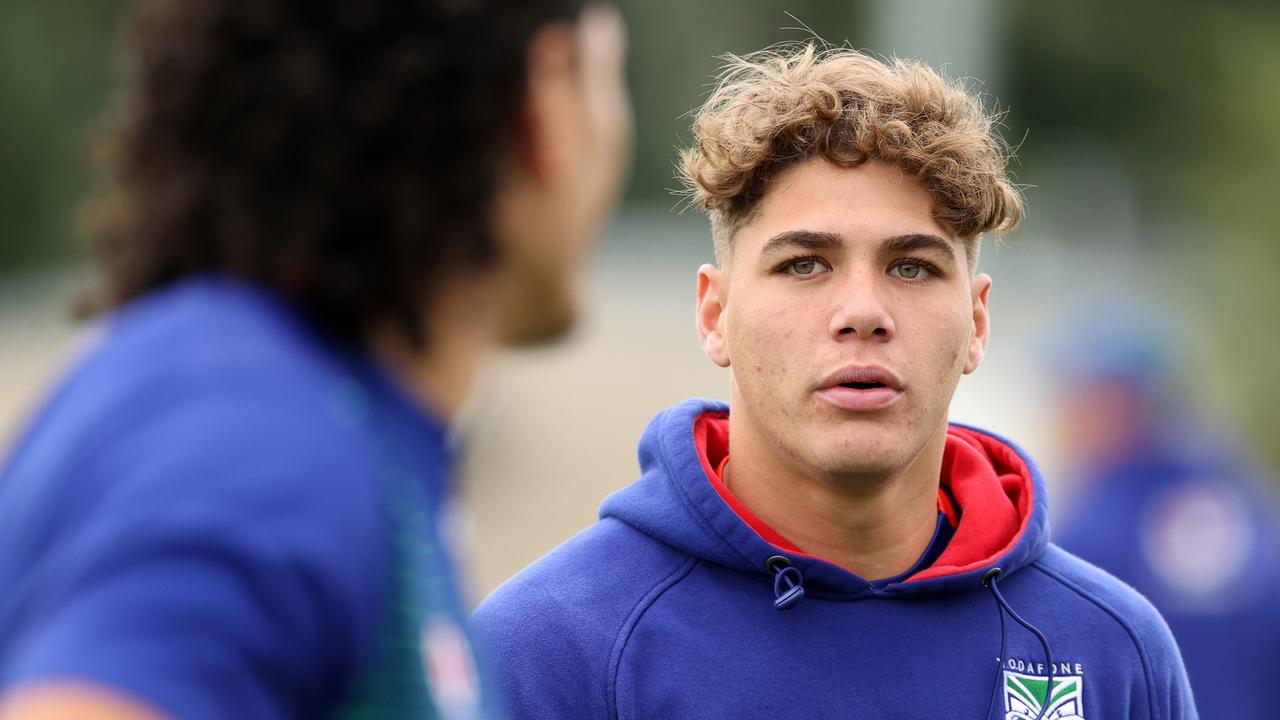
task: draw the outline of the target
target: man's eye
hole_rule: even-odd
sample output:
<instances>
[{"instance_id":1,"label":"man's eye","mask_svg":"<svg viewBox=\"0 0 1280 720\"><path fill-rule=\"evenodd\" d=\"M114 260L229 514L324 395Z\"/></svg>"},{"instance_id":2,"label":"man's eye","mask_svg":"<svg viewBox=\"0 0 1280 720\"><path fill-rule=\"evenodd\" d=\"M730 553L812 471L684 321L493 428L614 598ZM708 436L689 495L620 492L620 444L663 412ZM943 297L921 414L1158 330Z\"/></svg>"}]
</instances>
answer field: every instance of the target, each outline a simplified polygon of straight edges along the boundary
<instances>
[{"instance_id":1,"label":"man's eye","mask_svg":"<svg viewBox=\"0 0 1280 720\"><path fill-rule=\"evenodd\" d=\"M893 270L900 277L907 280L915 280L920 279L928 275L929 270L921 264L909 262L904 262L895 266Z\"/></svg>"},{"instance_id":2,"label":"man's eye","mask_svg":"<svg viewBox=\"0 0 1280 720\"><path fill-rule=\"evenodd\" d=\"M816 275L829 268L820 260L816 258L799 259L788 263L784 266L785 273L798 277L806 277Z\"/></svg>"}]
</instances>

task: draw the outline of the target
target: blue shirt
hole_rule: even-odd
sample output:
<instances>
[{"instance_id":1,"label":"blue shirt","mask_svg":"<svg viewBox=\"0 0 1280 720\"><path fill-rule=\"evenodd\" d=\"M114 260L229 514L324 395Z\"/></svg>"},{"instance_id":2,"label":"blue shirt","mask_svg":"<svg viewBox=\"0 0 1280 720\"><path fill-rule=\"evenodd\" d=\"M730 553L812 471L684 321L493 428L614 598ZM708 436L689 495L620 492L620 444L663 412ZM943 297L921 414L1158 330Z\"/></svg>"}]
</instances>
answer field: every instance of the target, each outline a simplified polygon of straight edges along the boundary
<instances>
[{"instance_id":1,"label":"blue shirt","mask_svg":"<svg viewBox=\"0 0 1280 720\"><path fill-rule=\"evenodd\" d=\"M463 631L451 560L437 529L450 463L443 424L418 410L364 354L323 340L283 304L249 284L198 277L150 294L106 319L97 342L63 380L15 443L0 481L0 693L24 682L67 677L109 686L181 718L478 717L481 713L474 661Z\"/></svg>"}]
</instances>

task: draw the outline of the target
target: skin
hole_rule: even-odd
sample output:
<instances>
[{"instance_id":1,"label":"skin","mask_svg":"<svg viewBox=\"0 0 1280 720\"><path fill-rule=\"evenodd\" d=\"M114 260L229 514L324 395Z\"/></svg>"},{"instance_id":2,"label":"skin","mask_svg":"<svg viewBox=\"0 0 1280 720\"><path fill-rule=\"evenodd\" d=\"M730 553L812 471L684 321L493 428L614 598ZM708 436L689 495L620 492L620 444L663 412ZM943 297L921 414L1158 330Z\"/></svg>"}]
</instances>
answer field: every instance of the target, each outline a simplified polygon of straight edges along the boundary
<instances>
[{"instance_id":1,"label":"skin","mask_svg":"<svg viewBox=\"0 0 1280 720\"><path fill-rule=\"evenodd\" d=\"M575 281L578 268L596 242L618 196L629 155L632 133L631 108L625 82L626 34L622 16L614 6L587 6L577 26L552 26L535 36L530 52L529 91L521 149L506 166L496 206L496 229L504 250L503 276L498 279L501 301L501 338L507 345L537 343L558 338L572 326L577 313Z\"/></svg>"},{"instance_id":2,"label":"skin","mask_svg":"<svg viewBox=\"0 0 1280 720\"><path fill-rule=\"evenodd\" d=\"M801 548L871 580L908 570L925 550L934 530L948 409L960 376L977 370L985 350L989 326L987 303L991 277L973 273L964 243L933 217L931 197L917 180L875 160L847 169L814 158L786 168L771 184L752 216L735 232L731 258L699 268L696 318L701 345L714 362L731 370L731 459L725 475L731 491L755 514ZM881 366L901 380L901 394L889 407L873 410L852 410L835 406L816 392L830 374L851 364Z\"/></svg>"},{"instance_id":3,"label":"skin","mask_svg":"<svg viewBox=\"0 0 1280 720\"><path fill-rule=\"evenodd\" d=\"M1055 423L1060 447L1071 448L1065 474L1075 479L1055 497L1057 511L1065 516L1072 513L1081 499L1087 497L1095 482L1101 479L1102 471L1129 457L1153 437L1158 410L1154 398L1131 380L1079 377L1068 377L1069 383L1064 386L1057 400L1059 413Z\"/></svg>"},{"instance_id":4,"label":"skin","mask_svg":"<svg viewBox=\"0 0 1280 720\"><path fill-rule=\"evenodd\" d=\"M99 687L76 681L46 683L20 690L7 699L0 699L0 718L7 720L83 720L90 718L97 720L158 720L168 717L107 688Z\"/></svg>"},{"instance_id":5,"label":"skin","mask_svg":"<svg viewBox=\"0 0 1280 720\"><path fill-rule=\"evenodd\" d=\"M460 269L421 320L428 338L440 338L426 354L417 352L389 325L369 338L374 354L422 404L445 418L453 417L463 403L482 361L500 346L553 340L570 328L576 313L575 277L616 200L626 163L632 130L628 97L624 81L625 27L617 9L600 4L586 8L575 24L551 24L540 29L529 43L526 100L513 152L506 157L494 206L494 226L503 258L496 269L481 274ZM159 720L168 716L111 689L75 679L53 679L23 688L0 699L0 720Z\"/></svg>"},{"instance_id":6,"label":"skin","mask_svg":"<svg viewBox=\"0 0 1280 720\"><path fill-rule=\"evenodd\" d=\"M1147 438L1153 424L1154 403L1136 382L1120 378L1071 378L1072 382L1061 394L1059 401L1061 413L1058 423L1058 431L1062 437L1062 447L1072 448L1072 455L1094 466L1104 466L1129 454Z\"/></svg>"},{"instance_id":7,"label":"skin","mask_svg":"<svg viewBox=\"0 0 1280 720\"><path fill-rule=\"evenodd\" d=\"M605 4L586 7L576 25L549 25L538 32L530 43L526 101L516 146L500 170L501 183L495 199L494 224L503 261L490 273L459 272L453 285L441 291L423 320L427 337L450 339L431 348L429 354L414 353L395 332L387 330L374 338L375 349L383 361L423 403L445 417L453 417L467 397L479 367L498 347L543 342L560 337L572 326L577 310L575 279L617 199L627 164L632 131L631 112L625 81L626 30L619 10Z\"/></svg>"}]
</instances>

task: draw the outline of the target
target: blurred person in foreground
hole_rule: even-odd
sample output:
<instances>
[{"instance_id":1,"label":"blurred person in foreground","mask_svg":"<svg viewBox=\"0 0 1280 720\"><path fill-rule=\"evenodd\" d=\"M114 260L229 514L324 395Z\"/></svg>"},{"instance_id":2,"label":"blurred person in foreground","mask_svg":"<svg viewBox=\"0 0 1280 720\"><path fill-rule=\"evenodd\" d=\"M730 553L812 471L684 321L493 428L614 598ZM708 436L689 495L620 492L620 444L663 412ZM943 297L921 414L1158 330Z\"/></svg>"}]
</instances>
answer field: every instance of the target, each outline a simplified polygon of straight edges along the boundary
<instances>
[{"instance_id":1,"label":"blurred person in foreground","mask_svg":"<svg viewBox=\"0 0 1280 720\"><path fill-rule=\"evenodd\" d=\"M603 501L601 520L496 590L472 615L479 634L491 644L517 718L1088 718L1194 718L1195 712L1176 645L1156 610L1130 588L1048 543L1044 481L1025 453L994 434L946 422L958 379L978 368L988 341L990 276L976 272L981 235L1013 228L1022 213L1020 197L1005 175L1006 154L978 97L923 65L805 44L732 59L694 123L697 144L682 157L694 201L708 211L718 264L697 270L696 327L710 360L730 370L732 405L693 399L657 415L640 442L641 479Z\"/></svg>"},{"instance_id":2,"label":"blurred person in foreground","mask_svg":"<svg viewBox=\"0 0 1280 720\"><path fill-rule=\"evenodd\" d=\"M614 201L631 126L622 76L624 32L617 8L581 0L486 1L143 0L135 5L125 118L110 163L117 184L96 229L102 264L102 303L109 309L95 341L19 437L0 480L0 718L475 718L490 715L491 693L481 691L439 515L451 485L447 429L482 359L499 345L552 339L570 325L574 310L573 275Z\"/></svg>"},{"instance_id":3,"label":"blurred person in foreground","mask_svg":"<svg viewBox=\"0 0 1280 720\"><path fill-rule=\"evenodd\" d=\"M1148 597L1166 618L1183 653L1193 691L1204 719L1275 717L1273 680L1280 669L1280 614L1274 605L1280 594L1280 513L1265 474L1238 442L1195 411L1192 386L1183 382L1185 337L1140 299L1127 297L1075 308L1075 314L1057 323L1049 366L1061 388L1059 426L1071 466L1067 488L1076 496L1054 536L1064 548L1118 576Z\"/></svg>"}]
</instances>

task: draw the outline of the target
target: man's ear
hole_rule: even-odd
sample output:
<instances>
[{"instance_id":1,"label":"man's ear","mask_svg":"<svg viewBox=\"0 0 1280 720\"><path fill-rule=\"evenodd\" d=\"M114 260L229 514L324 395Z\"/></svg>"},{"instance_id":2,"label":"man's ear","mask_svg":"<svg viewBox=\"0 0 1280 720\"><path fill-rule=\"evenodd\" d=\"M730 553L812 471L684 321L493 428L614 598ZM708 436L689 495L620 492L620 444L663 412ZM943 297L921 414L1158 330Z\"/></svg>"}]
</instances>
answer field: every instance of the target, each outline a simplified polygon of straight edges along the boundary
<instances>
[{"instance_id":1,"label":"man's ear","mask_svg":"<svg viewBox=\"0 0 1280 720\"><path fill-rule=\"evenodd\" d=\"M972 291L973 318L974 327L963 372L969 374L975 371L979 366L984 356L987 343L989 337L990 321L988 309L988 296L992 281L991 277L986 274L978 274L974 277Z\"/></svg>"},{"instance_id":2,"label":"man's ear","mask_svg":"<svg viewBox=\"0 0 1280 720\"><path fill-rule=\"evenodd\" d=\"M704 351L713 362L722 367L730 367L729 349L723 331L724 312L727 299L727 279L722 270L711 264L704 264L698 269L697 290L697 300L695 316L700 343Z\"/></svg>"},{"instance_id":3,"label":"man's ear","mask_svg":"<svg viewBox=\"0 0 1280 720\"><path fill-rule=\"evenodd\" d=\"M564 144L571 141L577 127L574 115L581 113L580 85L578 75L576 37L573 26L567 23L552 23L539 28L530 40L526 53L527 61L525 103L522 109L518 152L526 171L534 178L544 180L560 171L557 165L563 162Z\"/></svg>"}]
</instances>

